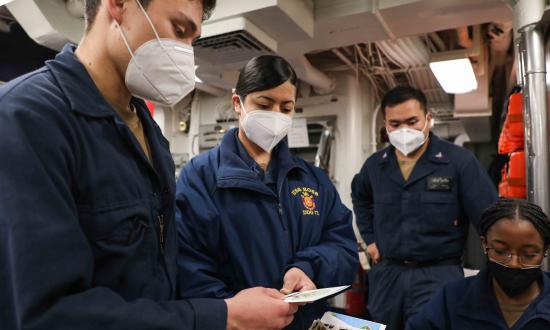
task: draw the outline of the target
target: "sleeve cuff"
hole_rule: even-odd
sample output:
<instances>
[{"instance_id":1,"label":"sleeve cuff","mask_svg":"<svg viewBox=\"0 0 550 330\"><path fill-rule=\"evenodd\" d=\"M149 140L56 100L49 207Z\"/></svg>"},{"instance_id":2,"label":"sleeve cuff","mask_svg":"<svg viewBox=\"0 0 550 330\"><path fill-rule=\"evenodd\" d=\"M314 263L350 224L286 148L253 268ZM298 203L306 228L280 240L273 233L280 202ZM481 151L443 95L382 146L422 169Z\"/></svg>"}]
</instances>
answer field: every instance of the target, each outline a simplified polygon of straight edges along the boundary
<instances>
[{"instance_id":1,"label":"sleeve cuff","mask_svg":"<svg viewBox=\"0 0 550 330\"><path fill-rule=\"evenodd\" d=\"M287 271L294 267L301 269L314 283L315 281L315 274L313 268L309 262L305 261L298 261L286 267L283 276L285 275Z\"/></svg>"},{"instance_id":2,"label":"sleeve cuff","mask_svg":"<svg viewBox=\"0 0 550 330\"><path fill-rule=\"evenodd\" d=\"M368 233L370 234L366 234L363 238L366 244L369 245L373 243L375 243L374 234L375 233Z\"/></svg>"},{"instance_id":3,"label":"sleeve cuff","mask_svg":"<svg viewBox=\"0 0 550 330\"><path fill-rule=\"evenodd\" d=\"M197 298L187 300L192 306L195 312L195 329L198 330L206 329L213 330L225 330L227 326L227 305L223 299L217 299Z\"/></svg>"}]
</instances>

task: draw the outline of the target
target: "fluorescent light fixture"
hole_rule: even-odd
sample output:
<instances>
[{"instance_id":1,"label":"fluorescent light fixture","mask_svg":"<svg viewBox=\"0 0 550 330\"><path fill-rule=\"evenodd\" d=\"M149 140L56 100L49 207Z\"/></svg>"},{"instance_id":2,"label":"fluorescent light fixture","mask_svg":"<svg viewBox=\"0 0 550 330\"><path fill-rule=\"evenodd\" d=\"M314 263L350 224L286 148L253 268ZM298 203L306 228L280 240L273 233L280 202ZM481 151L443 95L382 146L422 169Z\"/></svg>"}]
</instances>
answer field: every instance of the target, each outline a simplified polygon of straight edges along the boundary
<instances>
[{"instance_id":1,"label":"fluorescent light fixture","mask_svg":"<svg viewBox=\"0 0 550 330\"><path fill-rule=\"evenodd\" d=\"M446 93L453 94L464 94L476 90L478 85L473 69L472 65L469 58L462 58L458 59L432 61L429 65L436 78Z\"/></svg>"}]
</instances>

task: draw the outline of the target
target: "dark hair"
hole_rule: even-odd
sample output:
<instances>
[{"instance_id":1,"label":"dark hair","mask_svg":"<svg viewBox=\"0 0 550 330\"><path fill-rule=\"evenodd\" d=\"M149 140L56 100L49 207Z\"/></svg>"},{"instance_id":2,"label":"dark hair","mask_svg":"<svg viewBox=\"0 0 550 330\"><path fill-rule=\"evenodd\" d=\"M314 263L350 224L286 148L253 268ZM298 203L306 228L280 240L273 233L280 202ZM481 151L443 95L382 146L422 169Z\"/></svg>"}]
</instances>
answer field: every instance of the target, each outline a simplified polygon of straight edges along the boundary
<instances>
[{"instance_id":1,"label":"dark hair","mask_svg":"<svg viewBox=\"0 0 550 330\"><path fill-rule=\"evenodd\" d=\"M425 94L421 90L414 88L410 86L399 86L392 89L385 94L381 102L381 110L384 116L386 115L386 107L392 107L399 104L403 103L412 99L416 100L420 103L421 107L425 114L427 113L427 100Z\"/></svg>"},{"instance_id":2,"label":"dark hair","mask_svg":"<svg viewBox=\"0 0 550 330\"><path fill-rule=\"evenodd\" d=\"M261 55L251 59L242 69L240 72L237 84L235 89L235 93L240 96L243 102L247 95L254 92L266 90L274 88L288 81L295 86L297 86L297 76L294 70L288 62L280 56L274 55Z\"/></svg>"},{"instance_id":3,"label":"dark hair","mask_svg":"<svg viewBox=\"0 0 550 330\"><path fill-rule=\"evenodd\" d=\"M102 0L85 0L85 11L86 29L88 32L95 19ZM216 5L216 0L202 0L203 10L203 21L209 18L213 10ZM152 0L139 0L143 7L146 9Z\"/></svg>"},{"instance_id":4,"label":"dark hair","mask_svg":"<svg viewBox=\"0 0 550 330\"><path fill-rule=\"evenodd\" d=\"M498 221L504 218L514 220L522 220L531 222L540 234L546 247L550 244L550 221L547 216L539 206L522 199L511 199L501 198L500 200L486 209L482 215L478 227L479 232L482 236L486 236L489 229Z\"/></svg>"}]
</instances>

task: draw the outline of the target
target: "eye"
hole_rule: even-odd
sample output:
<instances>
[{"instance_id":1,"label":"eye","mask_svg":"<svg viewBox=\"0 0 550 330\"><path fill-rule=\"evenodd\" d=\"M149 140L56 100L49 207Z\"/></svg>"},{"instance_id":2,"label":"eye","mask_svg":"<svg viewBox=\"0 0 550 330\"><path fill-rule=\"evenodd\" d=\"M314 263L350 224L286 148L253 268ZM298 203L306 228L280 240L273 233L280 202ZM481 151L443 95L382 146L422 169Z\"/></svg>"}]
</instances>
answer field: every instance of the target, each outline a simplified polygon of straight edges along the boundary
<instances>
[{"instance_id":1,"label":"eye","mask_svg":"<svg viewBox=\"0 0 550 330\"><path fill-rule=\"evenodd\" d=\"M266 104L259 104L257 105L259 109L265 110L269 110L270 109L270 105Z\"/></svg>"},{"instance_id":2,"label":"eye","mask_svg":"<svg viewBox=\"0 0 550 330\"><path fill-rule=\"evenodd\" d=\"M533 260L539 256L539 254L536 254L530 253L528 254L523 254L522 257L523 259L528 260Z\"/></svg>"},{"instance_id":3,"label":"eye","mask_svg":"<svg viewBox=\"0 0 550 330\"><path fill-rule=\"evenodd\" d=\"M533 258L537 257L541 254L540 251L532 250L528 251L525 251L521 252L522 256L523 256L527 258Z\"/></svg>"},{"instance_id":4,"label":"eye","mask_svg":"<svg viewBox=\"0 0 550 330\"><path fill-rule=\"evenodd\" d=\"M180 39L183 39L185 36L185 30L176 25L174 25L174 32L176 37Z\"/></svg>"},{"instance_id":5,"label":"eye","mask_svg":"<svg viewBox=\"0 0 550 330\"><path fill-rule=\"evenodd\" d=\"M292 112L294 110L290 108L284 108L280 110L282 111L280 112L287 114Z\"/></svg>"},{"instance_id":6,"label":"eye","mask_svg":"<svg viewBox=\"0 0 550 330\"><path fill-rule=\"evenodd\" d=\"M416 124L418 121L419 120L414 119L409 121L408 120L408 125L412 126Z\"/></svg>"},{"instance_id":7,"label":"eye","mask_svg":"<svg viewBox=\"0 0 550 330\"><path fill-rule=\"evenodd\" d=\"M510 252L505 250L494 249L494 251L497 255L502 256L506 256L510 254Z\"/></svg>"}]
</instances>

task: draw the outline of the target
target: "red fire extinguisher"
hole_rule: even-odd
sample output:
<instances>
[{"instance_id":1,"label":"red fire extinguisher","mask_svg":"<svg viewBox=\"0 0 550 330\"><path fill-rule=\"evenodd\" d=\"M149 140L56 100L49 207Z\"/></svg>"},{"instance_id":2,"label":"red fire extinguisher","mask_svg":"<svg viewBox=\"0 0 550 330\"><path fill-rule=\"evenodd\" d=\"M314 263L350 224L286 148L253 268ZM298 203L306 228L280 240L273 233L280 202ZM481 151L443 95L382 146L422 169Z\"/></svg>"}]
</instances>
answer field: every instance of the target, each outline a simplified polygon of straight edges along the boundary
<instances>
[{"instance_id":1,"label":"red fire extinguisher","mask_svg":"<svg viewBox=\"0 0 550 330\"><path fill-rule=\"evenodd\" d=\"M357 272L353 283L351 289L346 292L346 314L361 317L365 315L366 308L365 303L365 299L367 290L366 283L366 272L360 266Z\"/></svg>"}]
</instances>

